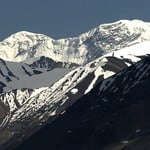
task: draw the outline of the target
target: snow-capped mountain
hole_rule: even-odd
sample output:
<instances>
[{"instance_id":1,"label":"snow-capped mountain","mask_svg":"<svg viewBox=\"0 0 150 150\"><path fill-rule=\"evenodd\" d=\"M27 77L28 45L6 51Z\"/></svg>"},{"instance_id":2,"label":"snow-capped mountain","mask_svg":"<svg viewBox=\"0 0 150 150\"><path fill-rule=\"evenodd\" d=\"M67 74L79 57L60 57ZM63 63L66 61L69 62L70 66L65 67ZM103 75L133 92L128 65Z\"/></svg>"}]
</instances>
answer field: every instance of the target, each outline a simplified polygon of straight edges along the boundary
<instances>
[{"instance_id":1,"label":"snow-capped mountain","mask_svg":"<svg viewBox=\"0 0 150 150\"><path fill-rule=\"evenodd\" d=\"M68 73L74 68L72 67L78 66L76 65L71 64L67 64L60 62L56 62L52 60L49 58L43 56L43 57L38 58L38 59L31 62L31 59L28 63L19 62L21 63L15 62L5 61L2 59L0 59L0 93L2 93L15 89L19 89L26 88L33 89L43 87L47 87L51 85Z\"/></svg>"},{"instance_id":2,"label":"snow-capped mountain","mask_svg":"<svg viewBox=\"0 0 150 150\"><path fill-rule=\"evenodd\" d=\"M53 103L52 108L56 102L59 102L61 106L69 101L69 105L75 101L81 96L91 91L94 86L99 82L111 76L116 73L140 60L150 54L149 46L150 49L150 42L143 42L145 43L138 44L121 50L110 53L93 61L89 63L84 66L81 66L73 70L67 74L66 69L53 69L52 71L43 73L36 75L31 76L24 74L28 77L15 81L15 80L6 85L8 86L13 85L13 89L21 88L26 91L27 91L30 96L26 99L26 103L21 110L14 102L12 105L12 101L25 101L20 98L20 94L18 97L17 92L12 91L13 95L9 99L7 95L5 100L5 96L8 93L0 95L2 96L1 101L4 101L4 104L8 106L9 109L14 111L14 107L16 108L15 110L20 109L18 114L21 118L20 110L23 114L23 117L28 117L27 112L25 113L26 109L31 111L35 106L37 111L38 110L47 103ZM28 89L33 89L31 95ZM54 80L48 76L55 76ZM42 87L46 87L44 91ZM37 91L41 91L39 92L37 96ZM36 111L31 114L32 116ZM34 89L38 87L40 89ZM42 98L36 98L40 96ZM32 106L31 103L35 103ZM18 70L20 68L17 66ZM26 105L28 103L31 105ZM62 111L62 110L58 112L60 113ZM49 112L51 116L51 111ZM56 108L55 112L58 109ZM3 89L6 90L6 88ZM34 102L37 101L37 103ZM47 105L50 106L50 104ZM10 93L12 92L7 92Z\"/></svg>"},{"instance_id":3,"label":"snow-capped mountain","mask_svg":"<svg viewBox=\"0 0 150 150\"><path fill-rule=\"evenodd\" d=\"M50 91L50 89L45 89L41 92L36 95L37 96L30 99L33 99L19 110L19 108L15 113L10 116L5 117L7 118L1 123L7 126L2 131L3 134L7 134L7 138L11 139L13 142L10 144L15 144L16 140L12 140L19 136L21 140L27 137L33 133L39 128L37 124L42 125L43 121L49 118L49 120L52 124L51 127L58 130L51 131L50 127L50 134L51 132L50 138L52 142L51 147L56 150L60 148L62 142L66 142L62 148L65 150L69 150L70 147L66 147L68 144L67 140L71 135L78 134L77 129L82 133L82 137L87 136L86 131L90 129L85 127L89 127L92 118L94 124L94 116L98 116L104 118L105 113L110 115L112 111L116 111L116 109L120 107L124 104L126 107L126 104L131 103L133 97L131 97L136 95L135 99L139 99L144 96L139 94L146 92L145 99L148 93L150 93L146 90L149 86L148 82L150 73L150 58L145 58L145 59L136 64L128 68L109 78L98 83L96 87L92 89L92 91L80 99L68 109L59 114L59 111L65 107L65 102L66 98L61 97L61 101L57 99L53 100L48 100L49 96L47 90ZM79 143L74 147L81 150L82 145ZM45 100L44 104L41 103L43 97L47 96L47 100ZM71 142L74 145L76 142L74 135ZM96 130L95 126L92 126L90 131L93 132ZM103 130L105 126L100 126L100 129ZM59 137L64 136L65 138L60 140ZM3 138L1 138L1 146L3 143ZM108 122L100 118L100 123L101 121ZM9 124L7 124L7 120L11 120ZM26 106L26 110L24 112L22 108L25 108ZM58 135L54 139L54 134ZM40 109L36 108L41 105ZM73 118L72 122L69 118ZM55 92L52 96L53 97L55 96ZM53 120L57 117L56 121ZM61 129L59 126L57 125L61 125ZM5 143L7 144L2 146L5 146L9 143ZM85 140L86 138L81 139ZM62 130L62 132L58 131ZM138 91L135 90L138 89ZM52 125L55 124L55 126Z\"/></svg>"},{"instance_id":4,"label":"snow-capped mountain","mask_svg":"<svg viewBox=\"0 0 150 150\"><path fill-rule=\"evenodd\" d=\"M59 80L74 68L78 68L78 73L80 73L80 68L81 68L88 74L92 72L93 72L93 81L91 78L91 84L87 90L86 89L86 93L92 89L93 85L96 83L99 78L99 76L104 76L104 78L106 78L136 62L140 60L145 56L149 54L150 54L150 41L146 41L141 43L130 46L117 51L112 52L102 56L102 57L96 59L92 62L91 62L87 65L79 67L78 66L78 65L72 63L68 63L56 62L49 58L43 56L27 62L13 62L5 61L1 59L0 72L0 76L1 78L0 83L1 89L0 87L1 93L6 92L10 90L17 89L27 88L32 89L44 87L48 87L54 83ZM104 65L102 67L98 67L100 63ZM88 67L88 72L87 70Z\"/></svg>"},{"instance_id":5,"label":"snow-capped mountain","mask_svg":"<svg viewBox=\"0 0 150 150\"><path fill-rule=\"evenodd\" d=\"M56 61L71 63L80 64L84 64L97 58L109 52L117 50L146 40L150 40L150 24L137 20L130 21L126 20L122 20L114 23L101 25L93 29L86 33L81 34L77 37L55 40L45 35L33 33L23 31L12 35L0 43L0 58L8 61L21 62L28 59L33 58L44 56L48 57Z\"/></svg>"},{"instance_id":6,"label":"snow-capped mountain","mask_svg":"<svg viewBox=\"0 0 150 150\"><path fill-rule=\"evenodd\" d=\"M127 67L133 63L140 60L142 57L146 57L149 51L146 49L150 44L148 41L143 43L139 44L129 47L124 50L124 49L108 54L93 61L84 66L81 66L72 71L68 74L52 85L53 86L37 89L28 89L16 90L5 93L0 96L1 101L7 111L3 111L3 115L1 121L1 129L7 130L11 128L9 131L10 136L14 137L18 132L23 134L24 130L28 130L28 128L35 128L34 132L35 131L45 124L49 120L53 119L60 115L64 113L66 109L74 103L81 97L85 94L91 91L98 83L103 82L101 88L102 91L106 90L107 88L112 82L108 81L110 83L105 83L104 79ZM16 130L16 126L20 126L20 129L17 129L17 133L13 132ZM23 125L28 124L28 127ZM141 50L143 49L145 45L145 49Z\"/></svg>"},{"instance_id":7,"label":"snow-capped mountain","mask_svg":"<svg viewBox=\"0 0 150 150\"><path fill-rule=\"evenodd\" d=\"M105 79L115 74L146 57L150 54L150 23L147 23L137 20L130 21L122 20L111 24L104 24L86 33L82 34L78 37L56 40L44 35L26 32L19 32L9 37L0 43L0 113L0 134L8 136L6 137L0 136L0 145L7 143L11 139L16 144L16 139L23 140L35 132L42 127L48 122L54 120L59 116L64 114L67 108L74 104L76 102L84 95L89 95L90 91L102 82L101 91L105 92L115 79L112 77L111 81ZM136 66L142 67L142 63L140 63ZM140 71L137 67L136 72Z\"/></svg>"},{"instance_id":8,"label":"snow-capped mountain","mask_svg":"<svg viewBox=\"0 0 150 150\"><path fill-rule=\"evenodd\" d=\"M91 150L140 150L149 149L149 139L150 135L149 130L150 123L149 118L149 111L150 104L149 100L150 96L149 90L150 86L150 57L148 57L134 65L103 81L96 86L91 92L86 95L82 97L55 120L50 123L43 129L17 149L22 150L29 149L32 145L32 149L42 148L45 149L49 147L54 150L84 150L82 149ZM37 141L41 141L38 144ZM138 148L137 144L140 146Z\"/></svg>"},{"instance_id":9,"label":"snow-capped mountain","mask_svg":"<svg viewBox=\"0 0 150 150\"><path fill-rule=\"evenodd\" d=\"M2 68L1 73L1 81L0 79L1 93L12 89L23 88L39 88L45 86L50 86L52 82L47 82L47 80L43 80L40 76L46 78L51 74L46 72L58 68L68 68L77 67L77 64L83 64L91 61L99 57L112 51L114 51L134 45L143 41L147 41L150 39L149 35L150 31L150 24L137 20L130 21L126 20L121 20L114 23L101 25L93 29L86 33L81 34L77 37L57 40L55 40L47 36L41 34L37 34L23 31L12 35L0 43L0 55ZM149 44L144 44L144 50L149 51ZM55 82L66 73L59 73L63 75L57 78L57 72ZM36 81L37 78L40 82L40 86ZM36 75L34 79L33 80L33 75ZM132 61L133 61L133 57L131 53ZM51 77L56 75L52 74ZM16 63L20 61L22 63ZM129 58L129 54L127 57ZM139 58L135 58L139 60ZM65 72L65 70L61 71ZM126 49L123 50L126 51Z\"/></svg>"},{"instance_id":10,"label":"snow-capped mountain","mask_svg":"<svg viewBox=\"0 0 150 150\"><path fill-rule=\"evenodd\" d=\"M77 37L57 40L55 40L47 36L41 34L37 34L23 31L12 35L0 43L0 58L3 63L3 68L1 71L2 77L0 81L1 90L0 92L5 92L12 89L25 88L39 88L45 86L50 86L53 82L47 82L47 80L42 80L49 76L50 72L46 72L58 68L68 68L77 67L77 64L84 64L89 62L101 56L110 52L114 51L134 45L150 39L149 35L150 31L150 24L137 20L130 21L126 20L121 20L114 23L101 25L93 29L86 33L81 34ZM146 45L144 42L144 53L146 49L149 52L149 41ZM57 72L55 81L59 80L65 73L59 73L63 75L57 78ZM133 62L134 57L131 53L132 61ZM40 80L40 85L35 81ZM55 76L54 73L50 77ZM125 52L121 55L126 55ZM65 72L65 69L60 71ZM35 78L32 77L36 74ZM136 60L140 60L138 57ZM129 51L126 52L129 54ZM129 55L126 57L129 58ZM123 50L126 51L126 49Z\"/></svg>"}]
</instances>

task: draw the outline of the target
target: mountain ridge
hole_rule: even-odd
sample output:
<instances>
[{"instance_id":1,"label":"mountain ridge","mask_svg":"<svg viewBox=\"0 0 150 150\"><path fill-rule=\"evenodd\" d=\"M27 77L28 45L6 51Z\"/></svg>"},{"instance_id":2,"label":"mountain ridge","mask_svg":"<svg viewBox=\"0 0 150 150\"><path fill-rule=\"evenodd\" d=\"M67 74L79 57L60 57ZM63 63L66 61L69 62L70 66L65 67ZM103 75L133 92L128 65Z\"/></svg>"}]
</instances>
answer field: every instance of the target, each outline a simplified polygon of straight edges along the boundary
<instances>
[{"instance_id":1,"label":"mountain ridge","mask_svg":"<svg viewBox=\"0 0 150 150\"><path fill-rule=\"evenodd\" d=\"M77 37L61 39L55 40L43 34L32 33L25 31L19 32L10 36L1 42L0 43L0 58L9 61L15 61L20 62L31 58L35 58L40 56L44 56L49 57L55 61L60 61L70 63L81 64L79 65L85 64L106 53L120 49L143 41L150 40L150 37L148 33L150 33L150 27L149 23L146 23L142 21L136 20L131 21L125 20L121 20L114 23L104 24L97 27L85 33L83 33Z\"/></svg>"},{"instance_id":2,"label":"mountain ridge","mask_svg":"<svg viewBox=\"0 0 150 150\"><path fill-rule=\"evenodd\" d=\"M148 80L149 82L149 74L150 66L149 68L150 58L146 58L122 71L103 81L93 88L91 92L82 97L73 105L66 109L66 112L64 112L60 115L58 117L54 122L52 118L56 116L51 116L52 122L47 126L50 126L50 130L53 135L49 134L50 139L52 140L52 136L55 140L54 143L49 144L56 150L64 149L70 150L71 143L75 146L74 149L82 149L82 146L88 146L89 149L93 146L97 149L102 148L107 143L111 142L111 139L109 135L110 141L106 140L108 134L102 134L104 129L104 133L111 132L110 128L111 128L114 122L108 124L107 119L106 121L102 118L106 115L107 117L107 109L109 113L118 111L119 106L124 107L129 104L134 104L135 99L131 102L128 100L132 100L131 96L136 93L136 88L140 88L139 89L139 94L145 92L140 90L145 84L149 86L146 82ZM105 141L101 138L103 142L99 143L97 138L97 133L102 133L98 137L106 137ZM121 133L122 137L117 137L120 141L123 138L127 138L129 134L127 135L122 131ZM91 140L97 145L89 145L85 140ZM95 122L101 120L102 126L99 123L97 126ZM10 124L10 129L14 129L14 124ZM76 136L84 143L81 144L76 138ZM68 138L71 136L72 141L68 142ZM59 127L59 121L61 122L62 128ZM126 85L126 89L122 88L122 85ZM135 97L139 100L142 96L138 97L139 95ZM134 128L133 134L138 129ZM59 139L60 136L66 137L62 139ZM91 138L83 138L84 136L87 137L91 136ZM127 75L125 80L124 78L124 74ZM67 117L74 119L71 121ZM97 117L96 119L94 114L96 113ZM57 135L59 135L54 138L55 133ZM148 90L146 90L147 96L148 94ZM124 147L124 143L122 143L122 147ZM37 147L35 143L33 147ZM39 144L46 142L46 140ZM103 87L107 84L106 88ZM137 69L140 72L136 72ZM96 147L100 145L102 147ZM114 116L113 120L116 117ZM43 146L46 148L46 145ZM102 117L98 117L99 115ZM115 122L117 123L117 119ZM139 127L141 127L139 123ZM81 138L79 138L80 134ZM118 89L121 88L121 90ZM122 96L123 93L123 98ZM111 99L110 97L111 94ZM99 129L98 126L99 125Z\"/></svg>"},{"instance_id":3,"label":"mountain ridge","mask_svg":"<svg viewBox=\"0 0 150 150\"><path fill-rule=\"evenodd\" d=\"M65 113L66 109L75 104L81 97L88 96L101 82L102 84L99 90L107 94L110 92L108 89L114 81L115 74L123 70L123 69L127 70L130 68L135 74L134 69L135 63L150 55L150 23L147 23L137 20L130 21L126 20L121 20L113 23L101 25L87 32L82 34L78 37L55 40L42 34L37 34L24 31L14 34L0 43L0 79L1 77L0 86L0 107L1 111L0 118L0 134L6 133L7 138L5 139L0 136L0 145L1 145L11 138L15 141L22 138L25 132L35 127L35 130L44 126L50 120L54 120ZM146 71L140 65L135 70L141 70L145 73ZM124 80L128 79L128 74L125 74ZM114 88L112 93L114 94L118 89ZM108 100L104 98L102 101L107 102ZM133 88L131 84L129 88ZM34 133L32 130L30 134ZM140 79L138 72L137 75ZM25 124L29 126L24 126Z\"/></svg>"}]
</instances>

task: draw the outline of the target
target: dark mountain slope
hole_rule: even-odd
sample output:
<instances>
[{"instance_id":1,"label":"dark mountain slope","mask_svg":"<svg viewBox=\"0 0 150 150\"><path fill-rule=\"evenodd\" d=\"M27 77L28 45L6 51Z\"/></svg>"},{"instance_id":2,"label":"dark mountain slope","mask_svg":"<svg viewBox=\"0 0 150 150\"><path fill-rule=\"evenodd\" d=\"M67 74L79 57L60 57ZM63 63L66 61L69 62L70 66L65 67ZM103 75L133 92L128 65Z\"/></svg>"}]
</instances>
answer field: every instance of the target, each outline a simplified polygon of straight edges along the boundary
<instances>
[{"instance_id":1,"label":"dark mountain slope","mask_svg":"<svg viewBox=\"0 0 150 150\"><path fill-rule=\"evenodd\" d=\"M150 119L149 115L150 111L150 91L149 93L150 85L150 58L148 57L136 64L107 79L100 83L87 95L78 100L78 101L69 108L68 108L66 112L44 128L39 132L34 135L17 149L18 150L42 149L47 150L132 150L144 150L149 148L150 137L149 133L150 127ZM136 146L137 142L140 146Z\"/></svg>"}]
</instances>

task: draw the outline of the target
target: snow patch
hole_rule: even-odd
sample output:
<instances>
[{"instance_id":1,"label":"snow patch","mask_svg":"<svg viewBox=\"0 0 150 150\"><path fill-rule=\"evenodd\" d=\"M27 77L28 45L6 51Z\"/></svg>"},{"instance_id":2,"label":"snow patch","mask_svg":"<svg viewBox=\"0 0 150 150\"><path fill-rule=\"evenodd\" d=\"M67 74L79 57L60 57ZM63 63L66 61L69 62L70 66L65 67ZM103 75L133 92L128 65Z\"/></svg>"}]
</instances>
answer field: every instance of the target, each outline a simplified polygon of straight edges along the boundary
<instances>
[{"instance_id":1,"label":"snow patch","mask_svg":"<svg viewBox=\"0 0 150 150\"><path fill-rule=\"evenodd\" d=\"M71 90L71 93L74 94L78 93L78 89L76 88L75 88Z\"/></svg>"}]
</instances>

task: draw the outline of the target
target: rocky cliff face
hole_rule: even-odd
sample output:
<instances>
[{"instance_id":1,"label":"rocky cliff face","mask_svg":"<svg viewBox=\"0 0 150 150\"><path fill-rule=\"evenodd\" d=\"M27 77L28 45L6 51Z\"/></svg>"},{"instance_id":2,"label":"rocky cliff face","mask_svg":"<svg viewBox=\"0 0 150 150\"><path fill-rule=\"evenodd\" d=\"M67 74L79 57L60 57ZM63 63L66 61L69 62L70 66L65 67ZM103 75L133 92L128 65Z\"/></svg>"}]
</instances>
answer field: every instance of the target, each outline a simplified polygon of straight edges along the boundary
<instances>
[{"instance_id":1,"label":"rocky cliff face","mask_svg":"<svg viewBox=\"0 0 150 150\"><path fill-rule=\"evenodd\" d=\"M42 148L46 149L50 148L54 150L77 150L75 149L82 150L124 150L140 150L149 149L149 137L150 121L149 116L150 96L149 92L150 74L150 58L146 58L138 63L101 82L89 93L78 100L77 102L67 109L65 113L59 116L56 120L52 122L44 128L41 131L34 135L22 145L18 148L19 150L32 149ZM37 141L41 141L38 144Z\"/></svg>"}]
</instances>

